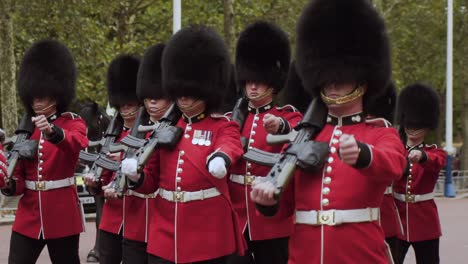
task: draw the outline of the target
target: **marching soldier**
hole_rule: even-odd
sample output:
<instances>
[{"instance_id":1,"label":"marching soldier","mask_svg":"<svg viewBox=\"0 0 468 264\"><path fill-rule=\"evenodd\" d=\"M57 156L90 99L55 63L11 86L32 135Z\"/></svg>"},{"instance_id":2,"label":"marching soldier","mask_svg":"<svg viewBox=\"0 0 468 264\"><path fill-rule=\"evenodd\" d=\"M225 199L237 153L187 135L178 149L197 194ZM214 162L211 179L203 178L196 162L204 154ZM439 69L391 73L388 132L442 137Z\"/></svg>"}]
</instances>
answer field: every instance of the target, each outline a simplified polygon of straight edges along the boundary
<instances>
[{"instance_id":1,"label":"marching soldier","mask_svg":"<svg viewBox=\"0 0 468 264\"><path fill-rule=\"evenodd\" d=\"M149 263L153 264L170 263L225 263L227 256L235 252L244 252L244 242L240 232L236 214L231 203L226 177L228 168L239 159L243 152L240 141L239 126L222 115L214 113L222 106L222 97L228 87L230 62L228 52L223 40L216 32L203 26L191 26L177 32L168 42L162 57L162 80L163 86L183 114L175 126L184 132L174 149L161 148L157 150L141 175L136 174L136 160L126 159L122 164L122 168L127 168L125 173L134 183L135 190L142 193L152 193L159 187L159 193L155 200L155 208L152 214L148 243Z\"/></svg>"},{"instance_id":2,"label":"marching soldier","mask_svg":"<svg viewBox=\"0 0 468 264\"><path fill-rule=\"evenodd\" d=\"M35 127L31 139L38 142L37 149L32 150L33 158L28 160L22 159L17 165L12 180L8 186L4 186L4 177L0 178L0 185L4 194L11 195L23 195L19 202L10 242L9 263L35 263L43 248L47 245L52 263L80 263L78 252L79 242L79 234L84 231L84 217L75 186L74 170L78 160L80 150L87 146L86 123L77 115L66 111L75 95L76 70L72 56L66 47L57 41L46 40L37 42L26 52L20 66L18 82L18 90L20 98L27 112L33 116L31 120Z\"/></svg>"},{"instance_id":3,"label":"marching soldier","mask_svg":"<svg viewBox=\"0 0 468 264\"><path fill-rule=\"evenodd\" d=\"M394 264L400 263L397 260L397 235L403 232L402 227L403 229L393 195L393 182L386 188L385 193L380 209L380 222L385 236L385 240L389 247ZM387 127L391 127L394 117L396 102L396 89L394 83L390 82L386 89L385 93L380 97L374 100L368 104L368 114L366 122L378 126Z\"/></svg>"},{"instance_id":4,"label":"marching soldier","mask_svg":"<svg viewBox=\"0 0 468 264\"><path fill-rule=\"evenodd\" d=\"M290 48L288 35L275 25L264 22L257 22L248 26L240 35L236 50L236 69L238 86L242 88L244 93L248 100L248 104L243 111L248 112L241 130L241 136L248 139L247 148L254 147L268 152L279 153L283 146L282 144L270 145L266 142L266 134L288 134L303 116L290 105L279 107L274 104L273 97L284 87L288 72L290 61ZM255 263L286 263L288 256L288 238L292 231L293 225L292 214L282 210L273 217L266 217L257 213L254 204L249 197L253 180L258 177L265 177L271 168L240 160L232 165L229 185L232 200L240 219L241 228L248 243L249 254L254 256ZM244 257L234 257L229 263L248 263L248 255Z\"/></svg>"},{"instance_id":5,"label":"marching soldier","mask_svg":"<svg viewBox=\"0 0 468 264\"><path fill-rule=\"evenodd\" d=\"M297 70L306 90L314 97L319 96L328 108L327 123L315 139L316 143L327 144L330 152L324 157L324 164L318 171L310 172L303 170L296 171L293 184L294 200L295 220L294 231L290 237L289 248L289 263L389 263L384 235L379 223L379 207L382 201L386 187L393 181L401 177L406 165L403 147L400 142L396 130L365 123L365 113L368 102L381 94L389 81L391 69L389 47L384 22L368 0L313 0L306 6L299 20L297 28ZM277 202L273 197L275 185L268 181L257 181L251 193L252 199L262 205L276 206ZM269 214L273 207L262 211Z\"/></svg>"},{"instance_id":6,"label":"marching soldier","mask_svg":"<svg viewBox=\"0 0 468 264\"><path fill-rule=\"evenodd\" d=\"M125 198L124 210L123 251L123 263L137 263L142 264L147 263L148 257L146 252L148 236L149 223L151 219L151 211L154 207L154 203L155 193L145 194L137 192L133 190L127 190ZM137 86L136 91L138 99L144 102L146 110L150 118L149 125L157 123L170 106L172 102L167 97L162 89L161 78L161 58L165 44L159 44L151 47L146 51L138 71Z\"/></svg>"},{"instance_id":7,"label":"marching soldier","mask_svg":"<svg viewBox=\"0 0 468 264\"><path fill-rule=\"evenodd\" d=\"M425 136L429 131L437 128L440 113L439 106L439 96L432 88L424 84L417 83L404 88L399 95L397 116L400 127L400 133L406 146L409 169L408 174L395 184L394 195L399 211L405 234L398 234L398 262L402 264L408 249L412 245L415 252L417 263L439 263L439 239L441 235L441 228L433 191L441 170L446 162L446 152L435 145L429 145L424 142Z\"/></svg>"},{"instance_id":8,"label":"marching soldier","mask_svg":"<svg viewBox=\"0 0 468 264\"><path fill-rule=\"evenodd\" d=\"M92 173L84 176L85 184L96 192L103 191L106 199L103 208L99 230L100 241L99 242L99 257L100 263L109 264L120 263L122 259L122 249L123 209L124 199L118 199L117 195L113 189L108 187L114 179L115 174L108 170L104 170L99 182ZM112 61L109 67L107 75L107 86L109 101L110 105L117 109L123 121L123 129L117 140L117 142L129 134L131 128L135 121L139 107L139 102L136 93L136 82L139 63L138 59L129 55L120 55ZM120 161L121 157L121 153L109 153L107 157L115 161Z\"/></svg>"}]
</instances>

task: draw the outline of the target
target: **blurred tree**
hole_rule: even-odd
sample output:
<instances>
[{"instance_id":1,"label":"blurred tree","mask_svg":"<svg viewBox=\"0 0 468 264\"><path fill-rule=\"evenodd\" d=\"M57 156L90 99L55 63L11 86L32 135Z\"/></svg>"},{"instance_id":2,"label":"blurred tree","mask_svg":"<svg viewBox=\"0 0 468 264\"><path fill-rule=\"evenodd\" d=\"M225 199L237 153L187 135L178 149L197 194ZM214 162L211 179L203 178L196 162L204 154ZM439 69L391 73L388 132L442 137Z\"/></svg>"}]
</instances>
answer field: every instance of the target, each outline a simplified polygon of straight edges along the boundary
<instances>
[{"instance_id":1,"label":"blurred tree","mask_svg":"<svg viewBox=\"0 0 468 264\"><path fill-rule=\"evenodd\" d=\"M7 135L12 135L17 126L17 110L16 97L15 80L16 66L14 54L13 22L12 16L14 7L14 0L2 0L0 3L0 114L0 125L5 131Z\"/></svg>"}]
</instances>

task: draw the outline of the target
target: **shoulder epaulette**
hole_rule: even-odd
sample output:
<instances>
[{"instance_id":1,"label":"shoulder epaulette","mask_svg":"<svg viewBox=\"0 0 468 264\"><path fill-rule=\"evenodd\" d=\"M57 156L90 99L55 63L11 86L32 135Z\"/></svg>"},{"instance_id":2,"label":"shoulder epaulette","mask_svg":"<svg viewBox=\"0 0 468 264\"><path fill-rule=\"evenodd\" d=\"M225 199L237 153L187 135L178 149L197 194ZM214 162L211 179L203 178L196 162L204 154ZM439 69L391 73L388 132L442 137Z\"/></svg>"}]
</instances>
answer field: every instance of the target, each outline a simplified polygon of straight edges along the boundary
<instances>
[{"instance_id":1,"label":"shoulder epaulette","mask_svg":"<svg viewBox=\"0 0 468 264\"><path fill-rule=\"evenodd\" d=\"M298 110L293 106L289 104L282 106L277 106L276 109L279 110L285 110L291 112L298 112Z\"/></svg>"},{"instance_id":2,"label":"shoulder epaulette","mask_svg":"<svg viewBox=\"0 0 468 264\"><path fill-rule=\"evenodd\" d=\"M73 119L81 118L78 114L71 112L65 112L60 115L63 117L65 117Z\"/></svg>"},{"instance_id":3,"label":"shoulder epaulette","mask_svg":"<svg viewBox=\"0 0 468 264\"><path fill-rule=\"evenodd\" d=\"M365 123L376 127L385 127L387 128L392 127L392 123L387 120L383 118L370 118L365 120Z\"/></svg>"},{"instance_id":4,"label":"shoulder epaulette","mask_svg":"<svg viewBox=\"0 0 468 264\"><path fill-rule=\"evenodd\" d=\"M231 119L227 116L222 114L216 113L212 113L214 114L210 114L210 117L216 119L225 119L227 121L231 121Z\"/></svg>"}]
</instances>

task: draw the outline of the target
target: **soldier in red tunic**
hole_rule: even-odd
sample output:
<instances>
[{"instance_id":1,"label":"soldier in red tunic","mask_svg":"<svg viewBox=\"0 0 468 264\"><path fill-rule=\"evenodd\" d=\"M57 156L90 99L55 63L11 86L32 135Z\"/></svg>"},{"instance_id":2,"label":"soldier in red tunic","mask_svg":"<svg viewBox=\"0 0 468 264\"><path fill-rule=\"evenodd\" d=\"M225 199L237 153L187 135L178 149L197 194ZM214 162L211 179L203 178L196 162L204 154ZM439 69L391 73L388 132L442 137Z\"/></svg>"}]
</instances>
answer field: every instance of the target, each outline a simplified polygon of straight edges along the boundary
<instances>
[{"instance_id":1,"label":"soldier in red tunic","mask_svg":"<svg viewBox=\"0 0 468 264\"><path fill-rule=\"evenodd\" d=\"M35 43L24 55L19 71L18 90L22 102L26 110L32 116L32 122L36 127L30 139L38 142L38 146L31 160L19 160L11 182L8 186L4 186L4 177L0 177L0 188L8 188L1 190L6 195L23 195L19 202L10 242L9 263L35 263L45 245L47 246L52 263L80 263L78 252L79 240L79 234L84 231L84 220L75 185L74 171L78 160L80 150L87 146L86 127L85 122L77 115L66 111L75 94L76 69L72 56L64 45L55 41L48 40Z\"/></svg>"},{"instance_id":2,"label":"soldier in red tunic","mask_svg":"<svg viewBox=\"0 0 468 264\"><path fill-rule=\"evenodd\" d=\"M228 86L230 65L228 52L223 40L216 32L203 26L192 26L183 29L172 36L164 50L162 61L162 75L163 87L174 100L183 114L175 125L185 132L174 149L161 148L157 150L141 175L136 174L136 165L128 166L127 175L134 183L135 190L141 193L154 193L159 187L159 192L155 200L155 208L152 213L148 243L149 263L155 264L166 263L225 263L227 257L235 252L244 252L244 242L240 231L238 220L229 196L227 171L229 167L239 159L243 152L240 141L239 127L237 123L215 112L223 104L222 98Z\"/></svg>"},{"instance_id":3,"label":"soldier in red tunic","mask_svg":"<svg viewBox=\"0 0 468 264\"><path fill-rule=\"evenodd\" d=\"M386 187L393 181L401 177L406 166L403 147L395 129L377 126L365 122L366 105L381 94L389 81L391 72L389 47L384 22L368 0L315 0L305 7L297 26L297 71L306 90L313 96L320 96L328 109L327 123L314 140L329 145L329 153L322 168L313 172L301 170L296 171L293 184L294 203L288 205L295 210L295 225L289 244L289 264L330 263L389 263L388 253L383 232L379 223L379 207L382 201ZM274 211L277 202L273 199L274 187L269 181L257 181L254 186L251 195L252 199L260 204L274 206L262 212Z\"/></svg>"},{"instance_id":4,"label":"soldier in red tunic","mask_svg":"<svg viewBox=\"0 0 468 264\"><path fill-rule=\"evenodd\" d=\"M122 246L123 215L125 199L118 199L114 189L108 188L109 184L113 181L116 174L108 170L104 170L99 181L91 174L84 175L85 184L96 192L103 192L106 199L104 205L99 230L99 259L100 263L109 264L120 263L122 259ZM123 128L121 133L116 142L118 142L130 133L130 129L133 125L135 121L139 107L139 102L136 95L136 83L139 64L139 60L133 56L127 55L120 55L112 61L109 67L107 75L107 86L109 101L110 105L117 109L123 120ZM107 157L115 161L120 161L121 157L121 153L109 153Z\"/></svg>"},{"instance_id":5,"label":"soldier in red tunic","mask_svg":"<svg viewBox=\"0 0 468 264\"><path fill-rule=\"evenodd\" d=\"M123 263L134 263L145 264L148 260L148 256L146 252L151 211L154 207L154 199L157 193L144 194L130 189L125 193L123 236ZM163 51L165 44L158 44L149 48L145 53L138 71L137 86L136 90L138 99L144 102L150 120L147 125L156 124L172 103L163 91L161 81L161 60Z\"/></svg>"},{"instance_id":6,"label":"soldier in red tunic","mask_svg":"<svg viewBox=\"0 0 468 264\"><path fill-rule=\"evenodd\" d=\"M247 149L255 148L274 153L280 153L283 144L269 145L266 141L267 134L288 134L303 116L290 104L280 108L274 104L273 97L284 87L290 63L290 48L288 36L278 26L264 22L257 22L248 26L240 35L236 50L236 74L238 86L242 88L248 100L248 106L241 110L247 113L241 132L241 136L247 139ZM241 159L232 166L229 185L232 200L240 219L241 228L248 243L249 254L243 257L234 257L229 263L235 264L252 262L246 258L253 256L256 263L278 264L287 262L288 254L288 239L293 229L293 219L291 213L282 210L273 217L266 217L257 213L255 206L249 196L252 181L258 177L265 177L270 170L270 167L256 164Z\"/></svg>"},{"instance_id":7,"label":"soldier in red tunic","mask_svg":"<svg viewBox=\"0 0 468 264\"><path fill-rule=\"evenodd\" d=\"M385 239L390 249L393 260L395 264L400 263L396 261L397 255L397 235L403 233L402 226L394 198L393 197L393 182L386 188L384 197L380 209L380 222L385 235ZM391 127L394 117L396 102L396 88L392 81L387 87L385 93L380 97L374 100L368 104L368 114L366 122L378 126L387 127Z\"/></svg>"},{"instance_id":8,"label":"soldier in red tunic","mask_svg":"<svg viewBox=\"0 0 468 264\"><path fill-rule=\"evenodd\" d=\"M415 252L417 263L439 263L439 238L441 234L441 228L433 191L441 170L446 162L446 152L435 145L427 145L424 141L425 136L429 131L437 128L439 117L439 96L432 88L424 84L417 83L409 86L401 91L398 101L397 116L403 141L406 145L409 168L408 174L399 181L395 183L394 194L405 233L398 235L398 262L402 264L409 246L413 246Z\"/></svg>"}]
</instances>

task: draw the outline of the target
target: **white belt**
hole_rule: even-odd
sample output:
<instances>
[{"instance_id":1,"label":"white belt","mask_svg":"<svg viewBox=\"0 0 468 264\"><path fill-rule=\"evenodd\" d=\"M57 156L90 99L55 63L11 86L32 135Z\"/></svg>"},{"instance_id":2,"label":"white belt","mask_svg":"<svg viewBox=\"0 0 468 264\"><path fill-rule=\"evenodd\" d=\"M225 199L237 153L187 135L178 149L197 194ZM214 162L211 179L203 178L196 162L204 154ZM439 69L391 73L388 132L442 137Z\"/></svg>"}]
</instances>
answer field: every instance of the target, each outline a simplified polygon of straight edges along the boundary
<instances>
[{"instance_id":1,"label":"white belt","mask_svg":"<svg viewBox=\"0 0 468 264\"><path fill-rule=\"evenodd\" d=\"M73 185L75 185L75 177L70 177L64 179L52 181L33 181L25 180L25 187L28 189L38 191L44 191L61 188L66 187Z\"/></svg>"},{"instance_id":2,"label":"white belt","mask_svg":"<svg viewBox=\"0 0 468 264\"><path fill-rule=\"evenodd\" d=\"M251 185L254 180L260 176L243 175L231 174L230 176L230 180L233 182L243 185Z\"/></svg>"},{"instance_id":3,"label":"white belt","mask_svg":"<svg viewBox=\"0 0 468 264\"><path fill-rule=\"evenodd\" d=\"M393 192L393 187L392 186L388 186L386 189L384 194L386 195L387 194L392 194Z\"/></svg>"},{"instance_id":4,"label":"white belt","mask_svg":"<svg viewBox=\"0 0 468 264\"><path fill-rule=\"evenodd\" d=\"M414 203L430 200L434 199L434 193L430 193L419 195L412 194L408 194L394 193L394 198L398 200L403 202Z\"/></svg>"},{"instance_id":5,"label":"white belt","mask_svg":"<svg viewBox=\"0 0 468 264\"><path fill-rule=\"evenodd\" d=\"M158 194L158 190L153 193L147 194L138 193L138 192L131 190L127 190L126 195L129 196L133 196L144 199L151 198L155 198Z\"/></svg>"},{"instance_id":6,"label":"white belt","mask_svg":"<svg viewBox=\"0 0 468 264\"><path fill-rule=\"evenodd\" d=\"M170 191L160 188L159 191L159 195L164 199L173 202L181 202L183 203L198 200L202 200L214 197L221 195L221 194L214 186L213 188L197 191L192 192L182 191Z\"/></svg>"},{"instance_id":7,"label":"white belt","mask_svg":"<svg viewBox=\"0 0 468 264\"><path fill-rule=\"evenodd\" d=\"M338 210L334 210L336 209L321 211L296 211L295 216L296 224L321 225L327 225L331 226L338 225L345 223L353 223L366 222L377 221L380 216L380 212L379 208L367 208L363 209Z\"/></svg>"}]
</instances>

